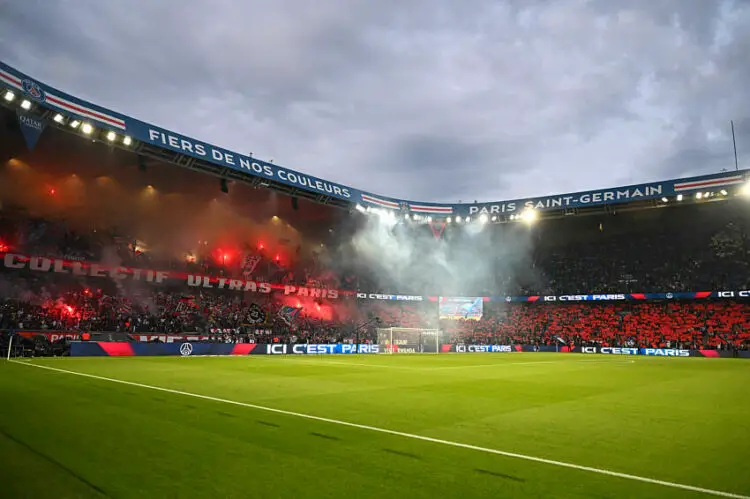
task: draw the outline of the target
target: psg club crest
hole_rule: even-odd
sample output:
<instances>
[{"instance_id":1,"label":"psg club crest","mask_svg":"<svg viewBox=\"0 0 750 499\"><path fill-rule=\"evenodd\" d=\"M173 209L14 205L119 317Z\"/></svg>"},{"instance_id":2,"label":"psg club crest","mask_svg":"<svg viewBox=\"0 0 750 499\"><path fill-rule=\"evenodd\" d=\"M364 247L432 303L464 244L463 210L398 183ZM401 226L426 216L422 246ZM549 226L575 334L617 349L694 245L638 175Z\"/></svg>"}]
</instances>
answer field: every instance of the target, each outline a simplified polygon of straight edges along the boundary
<instances>
[{"instance_id":1,"label":"psg club crest","mask_svg":"<svg viewBox=\"0 0 750 499\"><path fill-rule=\"evenodd\" d=\"M409 212L409 205L407 202L403 202L403 201L399 203L400 209L402 212L407 213Z\"/></svg>"},{"instance_id":2,"label":"psg club crest","mask_svg":"<svg viewBox=\"0 0 750 499\"><path fill-rule=\"evenodd\" d=\"M24 92L33 100L39 102L43 102L45 99L45 94L41 87L37 83L33 81L25 78L22 82L22 87Z\"/></svg>"},{"instance_id":3,"label":"psg club crest","mask_svg":"<svg viewBox=\"0 0 750 499\"><path fill-rule=\"evenodd\" d=\"M180 347L180 352L181 356L189 356L191 355L193 351L193 347L191 343L182 343Z\"/></svg>"}]
</instances>

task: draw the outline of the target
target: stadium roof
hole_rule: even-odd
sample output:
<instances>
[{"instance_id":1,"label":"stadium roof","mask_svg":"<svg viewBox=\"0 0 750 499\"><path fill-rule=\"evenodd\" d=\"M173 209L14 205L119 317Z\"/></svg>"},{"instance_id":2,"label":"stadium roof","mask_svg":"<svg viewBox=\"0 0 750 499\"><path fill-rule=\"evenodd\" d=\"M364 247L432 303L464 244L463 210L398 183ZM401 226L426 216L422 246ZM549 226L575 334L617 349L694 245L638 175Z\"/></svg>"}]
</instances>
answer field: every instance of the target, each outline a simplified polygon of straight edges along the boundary
<instances>
[{"instance_id":1,"label":"stadium roof","mask_svg":"<svg viewBox=\"0 0 750 499\"><path fill-rule=\"evenodd\" d=\"M75 97L33 79L0 61L0 85L3 105L17 108L19 115L42 121L48 125L109 141L114 146L129 149L142 155L173 163L182 167L205 172L224 178L245 182L325 204L349 208L358 205L362 211L369 208L410 213L427 218L441 219L486 214L498 222L513 220L525 210L535 210L551 216L607 210L619 205L638 207L657 206L683 199L683 195L717 198L738 192L737 188L744 185L750 174L750 169L596 190L523 199L515 199L484 203L444 204L399 199L371 193L309 175L203 142L121 114Z\"/></svg>"}]
</instances>

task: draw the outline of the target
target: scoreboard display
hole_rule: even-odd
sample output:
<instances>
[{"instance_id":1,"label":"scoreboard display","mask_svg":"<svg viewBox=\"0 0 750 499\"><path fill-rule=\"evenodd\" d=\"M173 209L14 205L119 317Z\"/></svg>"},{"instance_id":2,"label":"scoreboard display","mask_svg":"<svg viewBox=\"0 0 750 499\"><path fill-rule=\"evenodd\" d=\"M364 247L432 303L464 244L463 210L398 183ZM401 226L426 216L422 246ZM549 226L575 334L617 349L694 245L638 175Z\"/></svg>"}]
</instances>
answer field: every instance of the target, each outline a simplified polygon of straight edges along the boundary
<instances>
[{"instance_id":1,"label":"scoreboard display","mask_svg":"<svg viewBox=\"0 0 750 499\"><path fill-rule=\"evenodd\" d=\"M477 320L481 319L483 312L483 297L440 297L439 315L440 319L450 319L455 320L460 319Z\"/></svg>"}]
</instances>

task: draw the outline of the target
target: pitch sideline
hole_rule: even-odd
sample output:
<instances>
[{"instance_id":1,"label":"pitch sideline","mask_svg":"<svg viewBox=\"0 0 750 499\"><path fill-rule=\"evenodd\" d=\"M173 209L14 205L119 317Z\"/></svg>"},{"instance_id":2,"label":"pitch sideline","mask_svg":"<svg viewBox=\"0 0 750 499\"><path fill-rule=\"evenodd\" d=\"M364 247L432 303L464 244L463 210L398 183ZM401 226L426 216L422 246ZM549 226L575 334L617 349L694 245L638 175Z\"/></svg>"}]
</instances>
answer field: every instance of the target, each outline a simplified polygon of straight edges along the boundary
<instances>
[{"instance_id":1,"label":"pitch sideline","mask_svg":"<svg viewBox=\"0 0 750 499\"><path fill-rule=\"evenodd\" d=\"M243 407L290 416L370 431L459 448L544 464L630 480L722 497L737 499L750 499L749 496L650 478L543 458L451 441L393 430L290 411L253 404L161 387L79 372L10 359L11 363L72 375L147 389Z\"/></svg>"}]
</instances>

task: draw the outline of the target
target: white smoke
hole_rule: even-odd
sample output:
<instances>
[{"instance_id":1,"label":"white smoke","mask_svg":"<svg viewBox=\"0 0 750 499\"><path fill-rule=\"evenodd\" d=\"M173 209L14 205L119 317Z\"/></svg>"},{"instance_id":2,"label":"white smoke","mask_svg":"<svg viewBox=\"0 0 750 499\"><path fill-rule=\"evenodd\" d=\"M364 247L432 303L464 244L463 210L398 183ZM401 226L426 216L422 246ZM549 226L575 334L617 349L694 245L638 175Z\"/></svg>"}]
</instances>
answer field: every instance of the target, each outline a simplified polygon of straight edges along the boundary
<instances>
[{"instance_id":1,"label":"white smoke","mask_svg":"<svg viewBox=\"0 0 750 499\"><path fill-rule=\"evenodd\" d=\"M481 296L489 294L502 295L509 291L508 285L518 280L527 281L534 278L533 271L528 264L531 254L533 228L525 224L483 224L477 221L448 226L440 239L436 240L427 224L402 220L394 216L368 215L360 228L354 234L351 245L352 253L347 256L358 261L361 268L369 269L381 291L400 294L421 294L451 296Z\"/></svg>"}]
</instances>

